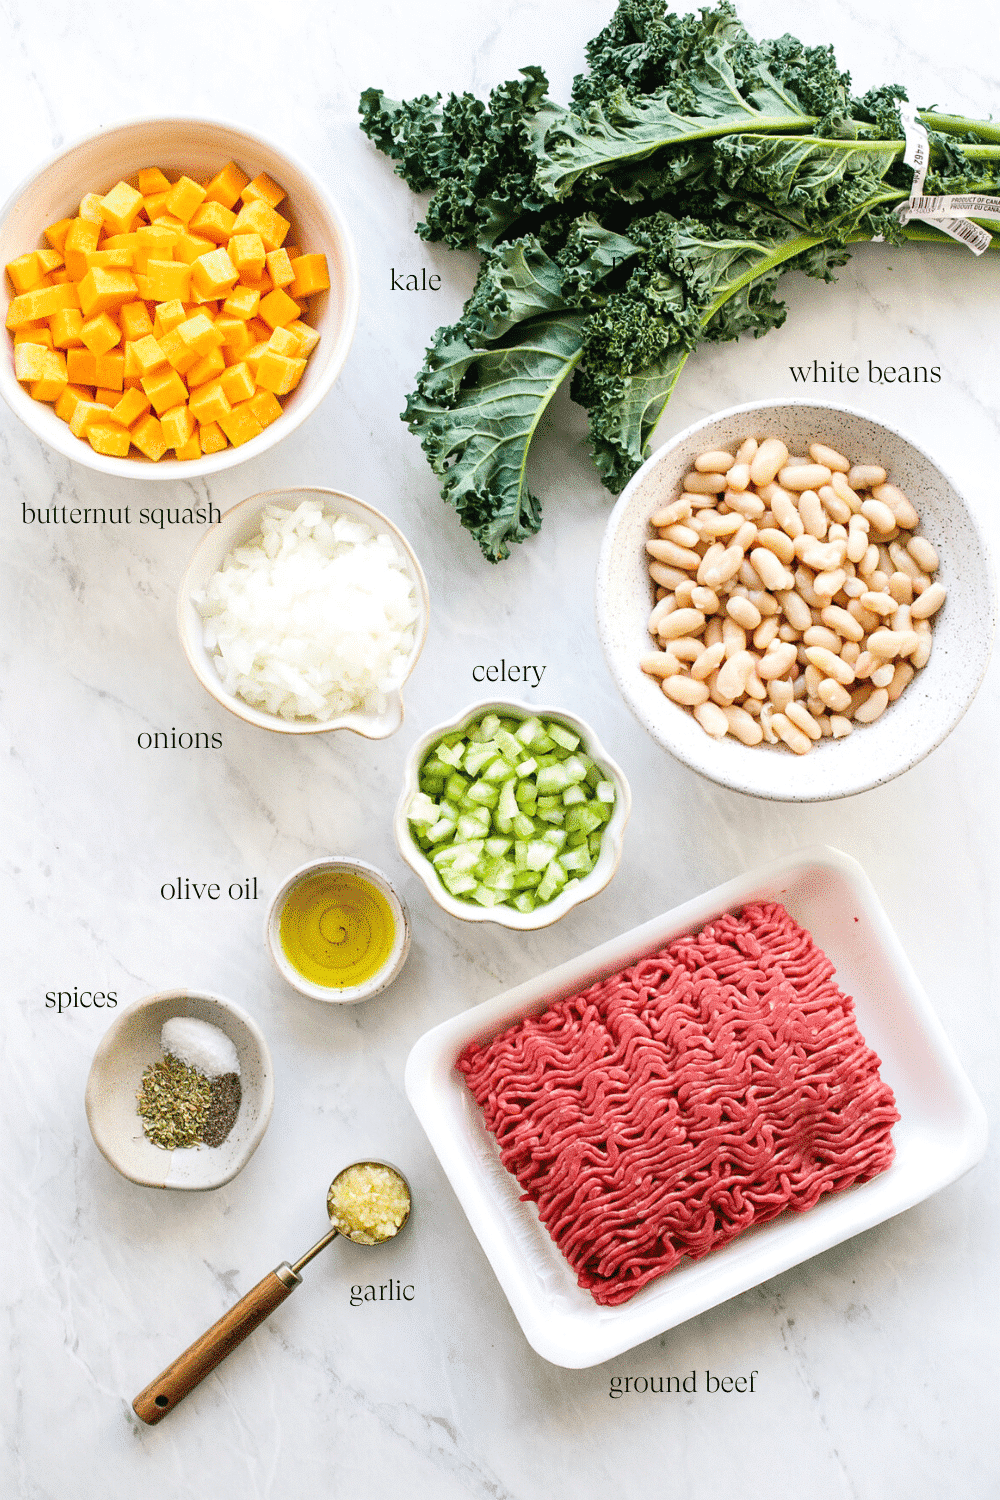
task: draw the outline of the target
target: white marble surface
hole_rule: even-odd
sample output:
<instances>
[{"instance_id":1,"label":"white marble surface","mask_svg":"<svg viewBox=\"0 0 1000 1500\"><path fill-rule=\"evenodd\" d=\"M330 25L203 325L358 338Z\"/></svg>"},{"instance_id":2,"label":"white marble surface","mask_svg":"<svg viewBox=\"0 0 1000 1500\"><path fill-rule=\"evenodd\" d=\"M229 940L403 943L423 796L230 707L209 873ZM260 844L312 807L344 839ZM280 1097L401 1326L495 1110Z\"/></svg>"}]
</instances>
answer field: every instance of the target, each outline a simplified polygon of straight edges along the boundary
<instances>
[{"instance_id":1,"label":"white marble surface","mask_svg":"<svg viewBox=\"0 0 1000 1500\"><path fill-rule=\"evenodd\" d=\"M997 1110L997 667L944 747L895 783L841 804L769 805L706 784L659 752L626 715L597 649L591 577L609 502L588 465L581 414L560 398L536 465L548 515L541 535L491 571L456 526L398 413L430 331L459 311L473 264L412 236L420 205L355 127L358 91L374 83L397 96L454 87L484 91L526 63L543 63L560 98L611 4L516 0L372 0L364 7L176 1L172 6L7 2L1 13L0 198L56 148L105 124L145 114L206 113L245 122L307 160L340 198L356 234L363 275L362 321L346 371L321 410L283 446L206 486L111 483L42 449L7 411L0 412L2 483L5 990L4 1053L2 1493L40 1500L211 1495L221 1500L351 1493L515 1500L649 1493L708 1500L735 1484L746 1500L895 1500L995 1494L1000 1468L994 1436L998 1216L994 1156L940 1196L602 1367L571 1373L530 1351L404 1097L401 1074L410 1044L434 1022L764 860L819 840L856 855L868 872L988 1112ZM246 727L209 702L183 661L174 629L175 586L196 539L190 529L25 527L21 503L219 503L287 482L336 485L372 500L403 527L424 563L433 597L430 640L408 690L408 720L396 738L374 746L348 735L292 741ZM631 778L636 807L620 872L607 892L548 931L526 935L459 923L439 912L396 855L389 822L405 753L416 734L478 696L471 669L502 657L546 664L543 698L586 716ZM906 427L952 468L1000 547L996 352L1000 259L931 249L864 247L831 287L791 278L788 323L761 343L702 350L689 364L663 426L668 433L725 404L792 391L789 365L813 360L941 365L937 387L854 387L855 404ZM121 1005L175 983L219 991L249 1008L268 1035L276 1066L277 1106L264 1144L237 1180L207 1196L142 1190L116 1175L94 1148L82 1109L86 1071L110 1014L45 1009L47 990L115 989ZM338 1012L297 998L271 971L262 943L263 906L166 904L157 892L175 876L228 882L254 875L269 893L298 862L333 849L373 861L399 882L414 918L413 952L397 985L370 1004ZM415 1286L412 1303L351 1308L349 1284L377 1277L360 1252L338 1244L308 1268L298 1294L160 1428L133 1419L129 1400L161 1367L274 1264L298 1255L323 1232L325 1187L341 1164L370 1151L396 1159L409 1171L418 1204L406 1238L383 1252L377 1271ZM997 110L1000 81L977 0L954 0L945 25L931 0L746 3L741 12L753 31L833 43L859 87L899 78L919 101L984 115ZM759 1371L753 1394L608 1398L610 1377ZM140 752L138 734L168 727L222 731L219 752ZM439 294L389 292L390 266L441 271Z\"/></svg>"}]
</instances>

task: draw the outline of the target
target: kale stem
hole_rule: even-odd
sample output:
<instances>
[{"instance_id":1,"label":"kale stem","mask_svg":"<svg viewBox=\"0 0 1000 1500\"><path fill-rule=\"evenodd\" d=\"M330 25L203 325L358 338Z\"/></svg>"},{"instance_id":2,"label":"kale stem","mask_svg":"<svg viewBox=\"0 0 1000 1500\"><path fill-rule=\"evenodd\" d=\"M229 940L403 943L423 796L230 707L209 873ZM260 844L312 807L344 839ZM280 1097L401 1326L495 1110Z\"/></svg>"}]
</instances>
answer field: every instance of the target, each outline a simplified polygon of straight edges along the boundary
<instances>
[{"instance_id":1,"label":"kale stem","mask_svg":"<svg viewBox=\"0 0 1000 1500\"><path fill-rule=\"evenodd\" d=\"M944 134L960 134L973 133L983 142L1000 144L1000 122L976 120L961 116L939 113L935 111L917 111L917 117L923 124Z\"/></svg>"}]
</instances>

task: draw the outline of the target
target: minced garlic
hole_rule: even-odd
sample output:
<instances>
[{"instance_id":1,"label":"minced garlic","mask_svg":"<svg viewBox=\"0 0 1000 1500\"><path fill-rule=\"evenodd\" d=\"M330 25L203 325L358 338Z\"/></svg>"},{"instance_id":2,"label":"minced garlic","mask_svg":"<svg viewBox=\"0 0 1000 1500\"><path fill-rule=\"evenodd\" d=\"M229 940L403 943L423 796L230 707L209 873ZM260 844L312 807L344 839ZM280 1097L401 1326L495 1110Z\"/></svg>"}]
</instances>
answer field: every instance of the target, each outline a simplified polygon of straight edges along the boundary
<instances>
[{"instance_id":1,"label":"minced garlic","mask_svg":"<svg viewBox=\"0 0 1000 1500\"><path fill-rule=\"evenodd\" d=\"M328 1197L328 1210L331 1223L341 1234L355 1242L368 1245L380 1243L394 1236L406 1221L411 1205L409 1190L403 1177L391 1168L377 1163L358 1163L348 1168L333 1181Z\"/></svg>"}]
</instances>

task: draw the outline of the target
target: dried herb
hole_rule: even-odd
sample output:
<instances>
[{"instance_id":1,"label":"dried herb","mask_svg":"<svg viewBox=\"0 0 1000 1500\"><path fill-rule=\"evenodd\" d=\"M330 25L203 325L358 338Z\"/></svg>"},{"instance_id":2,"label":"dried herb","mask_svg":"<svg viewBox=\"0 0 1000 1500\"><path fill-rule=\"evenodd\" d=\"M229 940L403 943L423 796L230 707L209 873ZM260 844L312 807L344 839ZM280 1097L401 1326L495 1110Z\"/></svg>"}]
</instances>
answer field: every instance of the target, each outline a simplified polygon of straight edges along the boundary
<instances>
[{"instance_id":1,"label":"dried herb","mask_svg":"<svg viewBox=\"0 0 1000 1500\"><path fill-rule=\"evenodd\" d=\"M144 1131L153 1144L165 1150L181 1149L199 1144L204 1138L204 1130L209 1117L212 1090L210 1080L203 1074L169 1054L145 1070L138 1096L138 1113L142 1117Z\"/></svg>"}]
</instances>

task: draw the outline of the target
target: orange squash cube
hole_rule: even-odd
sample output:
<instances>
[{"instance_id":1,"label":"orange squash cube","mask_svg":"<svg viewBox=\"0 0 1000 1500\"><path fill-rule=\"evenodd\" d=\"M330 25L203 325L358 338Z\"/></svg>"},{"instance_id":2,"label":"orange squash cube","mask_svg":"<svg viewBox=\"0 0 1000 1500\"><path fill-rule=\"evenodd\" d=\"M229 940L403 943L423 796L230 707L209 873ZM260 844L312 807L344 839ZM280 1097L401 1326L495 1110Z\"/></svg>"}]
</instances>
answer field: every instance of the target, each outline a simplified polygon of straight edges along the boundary
<instances>
[{"instance_id":1,"label":"orange squash cube","mask_svg":"<svg viewBox=\"0 0 1000 1500\"><path fill-rule=\"evenodd\" d=\"M279 249L266 254L266 268L274 288L289 287L296 277L286 250Z\"/></svg>"},{"instance_id":2,"label":"orange squash cube","mask_svg":"<svg viewBox=\"0 0 1000 1500\"><path fill-rule=\"evenodd\" d=\"M130 433L132 443L144 456L154 462L158 461L167 450L168 446L164 439L160 421L154 416L150 414L136 422Z\"/></svg>"},{"instance_id":3,"label":"orange squash cube","mask_svg":"<svg viewBox=\"0 0 1000 1500\"><path fill-rule=\"evenodd\" d=\"M219 419L219 425L233 446L239 446L259 435L263 429L261 424L250 408L249 402L243 402L225 416Z\"/></svg>"},{"instance_id":4,"label":"orange squash cube","mask_svg":"<svg viewBox=\"0 0 1000 1500\"><path fill-rule=\"evenodd\" d=\"M239 274L225 249L219 248L199 257L191 267L192 286L207 299L213 299L228 293L239 279Z\"/></svg>"},{"instance_id":5,"label":"orange squash cube","mask_svg":"<svg viewBox=\"0 0 1000 1500\"><path fill-rule=\"evenodd\" d=\"M215 379L208 382L192 392L189 402L189 409L200 424L215 422L222 416L227 415L232 409L232 403L222 387L220 380Z\"/></svg>"},{"instance_id":6,"label":"orange squash cube","mask_svg":"<svg viewBox=\"0 0 1000 1500\"><path fill-rule=\"evenodd\" d=\"M14 356L14 370L16 379L24 382L41 380L45 372L45 356L49 351L45 345L31 342L22 342L15 345Z\"/></svg>"},{"instance_id":7,"label":"orange squash cube","mask_svg":"<svg viewBox=\"0 0 1000 1500\"><path fill-rule=\"evenodd\" d=\"M43 232L45 238L53 249L62 252L69 229L73 222L72 218L64 218L48 226Z\"/></svg>"},{"instance_id":8,"label":"orange squash cube","mask_svg":"<svg viewBox=\"0 0 1000 1500\"><path fill-rule=\"evenodd\" d=\"M103 222L111 234L124 234L130 230L135 219L143 206L143 194L121 179L99 202Z\"/></svg>"},{"instance_id":9,"label":"orange squash cube","mask_svg":"<svg viewBox=\"0 0 1000 1500\"><path fill-rule=\"evenodd\" d=\"M183 223L187 224L206 196L206 190L188 176L182 176L170 189L165 199L167 211Z\"/></svg>"},{"instance_id":10,"label":"orange squash cube","mask_svg":"<svg viewBox=\"0 0 1000 1500\"><path fill-rule=\"evenodd\" d=\"M228 445L228 441L218 424L214 422L200 424L198 436L203 454L212 454L224 450Z\"/></svg>"},{"instance_id":11,"label":"orange squash cube","mask_svg":"<svg viewBox=\"0 0 1000 1500\"><path fill-rule=\"evenodd\" d=\"M96 356L103 355L120 343L122 336L121 329L113 318L105 311L83 322L80 332L81 342Z\"/></svg>"},{"instance_id":12,"label":"orange squash cube","mask_svg":"<svg viewBox=\"0 0 1000 1500\"><path fill-rule=\"evenodd\" d=\"M298 304L284 291L277 289L262 298L259 308L259 316L270 330L298 320L299 312Z\"/></svg>"},{"instance_id":13,"label":"orange squash cube","mask_svg":"<svg viewBox=\"0 0 1000 1500\"><path fill-rule=\"evenodd\" d=\"M153 333L153 323L145 303L141 301L125 304L119 309L118 320L124 336L127 340L137 340Z\"/></svg>"},{"instance_id":14,"label":"orange squash cube","mask_svg":"<svg viewBox=\"0 0 1000 1500\"><path fill-rule=\"evenodd\" d=\"M190 228L193 233L206 238L217 244L225 244L232 234L236 216L232 210L215 201L207 200L198 209L190 221Z\"/></svg>"},{"instance_id":15,"label":"orange squash cube","mask_svg":"<svg viewBox=\"0 0 1000 1500\"><path fill-rule=\"evenodd\" d=\"M103 388L112 393L119 393L123 390L124 370L124 353L114 350L103 354L95 356L95 386Z\"/></svg>"},{"instance_id":16,"label":"orange squash cube","mask_svg":"<svg viewBox=\"0 0 1000 1500\"><path fill-rule=\"evenodd\" d=\"M185 302L189 299L191 276L191 268L182 262L170 260L166 261L150 258L147 264L146 276L149 295L147 299L156 302L175 300Z\"/></svg>"},{"instance_id":17,"label":"orange squash cube","mask_svg":"<svg viewBox=\"0 0 1000 1500\"><path fill-rule=\"evenodd\" d=\"M234 234L258 233L266 250L277 250L283 243L290 227L290 222L277 213L271 206L261 199L255 199L243 204L238 214L234 226Z\"/></svg>"},{"instance_id":18,"label":"orange squash cube","mask_svg":"<svg viewBox=\"0 0 1000 1500\"><path fill-rule=\"evenodd\" d=\"M222 374L226 368L226 362L221 349L215 349L207 355L202 357L187 372L185 376L190 390L200 386Z\"/></svg>"},{"instance_id":19,"label":"orange squash cube","mask_svg":"<svg viewBox=\"0 0 1000 1500\"><path fill-rule=\"evenodd\" d=\"M242 361L228 368L220 377L219 383L227 398L232 405L251 398L256 391L256 383L248 365Z\"/></svg>"},{"instance_id":20,"label":"orange squash cube","mask_svg":"<svg viewBox=\"0 0 1000 1500\"><path fill-rule=\"evenodd\" d=\"M261 390L256 393L249 403L252 412L263 428L267 426L283 414L281 404L274 394L266 390Z\"/></svg>"},{"instance_id":21,"label":"orange squash cube","mask_svg":"<svg viewBox=\"0 0 1000 1500\"><path fill-rule=\"evenodd\" d=\"M96 357L83 347L68 349L66 355L69 384L94 387L97 383Z\"/></svg>"},{"instance_id":22,"label":"orange squash cube","mask_svg":"<svg viewBox=\"0 0 1000 1500\"><path fill-rule=\"evenodd\" d=\"M38 253L33 251L17 257L5 267L15 293L23 293L38 285L45 273L39 263Z\"/></svg>"},{"instance_id":23,"label":"orange squash cube","mask_svg":"<svg viewBox=\"0 0 1000 1500\"><path fill-rule=\"evenodd\" d=\"M138 289L131 273L127 270L94 266L89 269L77 287L81 309L88 318L97 313L109 310L116 310L126 303L136 298Z\"/></svg>"},{"instance_id":24,"label":"orange squash cube","mask_svg":"<svg viewBox=\"0 0 1000 1500\"><path fill-rule=\"evenodd\" d=\"M240 196L245 203L260 200L274 208L283 200L286 195L283 189L266 174L262 172L242 189Z\"/></svg>"},{"instance_id":25,"label":"orange squash cube","mask_svg":"<svg viewBox=\"0 0 1000 1500\"><path fill-rule=\"evenodd\" d=\"M173 259L182 261L190 266L201 255L211 251L216 247L216 242L207 236L188 229L181 233L173 249Z\"/></svg>"},{"instance_id":26,"label":"orange squash cube","mask_svg":"<svg viewBox=\"0 0 1000 1500\"><path fill-rule=\"evenodd\" d=\"M112 420L93 420L86 425L85 435L93 450L106 456L122 458L127 456L131 443L129 430Z\"/></svg>"},{"instance_id":27,"label":"orange squash cube","mask_svg":"<svg viewBox=\"0 0 1000 1500\"><path fill-rule=\"evenodd\" d=\"M125 392L112 409L112 416L115 421L126 427L130 427L141 417L149 412L151 404L147 396L139 390L132 389Z\"/></svg>"},{"instance_id":28,"label":"orange squash cube","mask_svg":"<svg viewBox=\"0 0 1000 1500\"><path fill-rule=\"evenodd\" d=\"M140 378L167 364L167 357L158 339L151 334L147 334L135 341L130 341L129 348L137 368Z\"/></svg>"},{"instance_id":29,"label":"orange squash cube","mask_svg":"<svg viewBox=\"0 0 1000 1500\"><path fill-rule=\"evenodd\" d=\"M49 321L53 345L64 350L82 344L81 330L83 322L83 313L76 309L64 309L52 315Z\"/></svg>"},{"instance_id":30,"label":"orange squash cube","mask_svg":"<svg viewBox=\"0 0 1000 1500\"><path fill-rule=\"evenodd\" d=\"M291 359L268 348L264 352L259 361L256 374L257 385L277 396L288 394L297 385L306 366L306 360L297 358Z\"/></svg>"},{"instance_id":31,"label":"orange squash cube","mask_svg":"<svg viewBox=\"0 0 1000 1500\"><path fill-rule=\"evenodd\" d=\"M177 371L172 368L168 370L158 370L142 378L141 385L158 416L183 402L187 396L187 388Z\"/></svg>"},{"instance_id":32,"label":"orange squash cube","mask_svg":"<svg viewBox=\"0 0 1000 1500\"><path fill-rule=\"evenodd\" d=\"M247 176L235 163L230 162L211 179L206 190L206 198L219 203L231 211L237 202L243 189L250 182Z\"/></svg>"},{"instance_id":33,"label":"orange squash cube","mask_svg":"<svg viewBox=\"0 0 1000 1500\"><path fill-rule=\"evenodd\" d=\"M295 277L288 291L294 298L308 297L320 291L329 289L330 285L328 266L326 255L321 253L312 253L298 256L290 262Z\"/></svg>"},{"instance_id":34,"label":"orange squash cube","mask_svg":"<svg viewBox=\"0 0 1000 1500\"><path fill-rule=\"evenodd\" d=\"M187 404L180 404L163 412L160 417L161 425L164 439L168 446L177 449L182 447L192 437L196 426L195 420Z\"/></svg>"},{"instance_id":35,"label":"orange squash cube","mask_svg":"<svg viewBox=\"0 0 1000 1500\"><path fill-rule=\"evenodd\" d=\"M155 167L140 169L137 179L139 192L145 197L158 192L168 192L171 186L170 181L160 169Z\"/></svg>"}]
</instances>

